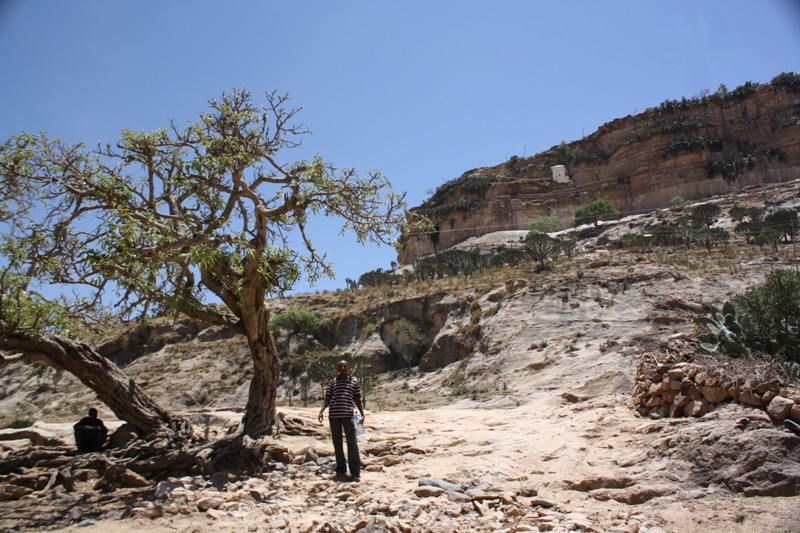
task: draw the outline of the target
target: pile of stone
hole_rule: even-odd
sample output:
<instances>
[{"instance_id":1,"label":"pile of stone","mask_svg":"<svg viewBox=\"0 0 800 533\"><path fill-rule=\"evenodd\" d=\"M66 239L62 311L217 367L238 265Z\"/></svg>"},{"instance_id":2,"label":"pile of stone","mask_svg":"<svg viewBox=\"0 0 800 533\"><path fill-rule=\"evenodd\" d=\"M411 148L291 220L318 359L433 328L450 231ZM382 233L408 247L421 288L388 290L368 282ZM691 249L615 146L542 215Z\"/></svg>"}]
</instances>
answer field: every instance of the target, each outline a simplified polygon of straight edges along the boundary
<instances>
[{"instance_id":1,"label":"pile of stone","mask_svg":"<svg viewBox=\"0 0 800 533\"><path fill-rule=\"evenodd\" d=\"M786 422L791 428L800 423L800 394L796 391L783 387L780 381L774 379L760 380L754 377L736 378L721 377L710 373L701 365L689 362L667 363L652 361L643 361L638 364L633 396L633 400L639 414L652 418L669 417L700 417L710 412L718 405L731 402L763 409L777 422Z\"/></svg>"}]
</instances>

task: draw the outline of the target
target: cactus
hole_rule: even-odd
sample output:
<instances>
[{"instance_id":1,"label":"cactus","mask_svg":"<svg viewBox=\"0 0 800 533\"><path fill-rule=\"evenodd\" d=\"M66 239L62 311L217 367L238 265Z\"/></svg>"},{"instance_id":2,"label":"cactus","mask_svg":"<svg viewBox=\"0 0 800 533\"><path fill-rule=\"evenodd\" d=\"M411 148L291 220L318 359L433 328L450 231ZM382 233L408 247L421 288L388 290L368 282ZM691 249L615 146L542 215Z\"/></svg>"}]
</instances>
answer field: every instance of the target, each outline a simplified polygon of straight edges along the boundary
<instances>
[{"instance_id":1,"label":"cactus","mask_svg":"<svg viewBox=\"0 0 800 533\"><path fill-rule=\"evenodd\" d=\"M694 321L697 325L706 327L708 333L699 336L701 342L699 351L710 354L723 353L733 357L750 357L753 349L761 349L758 344L748 338L747 332L751 326L747 317L738 317L735 306L730 302L726 302L721 309L713 305L711 315L696 317Z\"/></svg>"}]
</instances>

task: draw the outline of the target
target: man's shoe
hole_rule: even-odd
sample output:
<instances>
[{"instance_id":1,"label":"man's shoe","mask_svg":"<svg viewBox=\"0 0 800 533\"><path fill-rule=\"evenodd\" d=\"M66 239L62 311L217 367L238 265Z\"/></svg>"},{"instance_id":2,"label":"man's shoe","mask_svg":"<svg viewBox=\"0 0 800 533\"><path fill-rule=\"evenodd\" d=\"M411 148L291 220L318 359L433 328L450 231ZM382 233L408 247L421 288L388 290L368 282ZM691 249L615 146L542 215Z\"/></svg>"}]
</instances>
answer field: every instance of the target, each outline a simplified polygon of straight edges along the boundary
<instances>
[{"instance_id":1,"label":"man's shoe","mask_svg":"<svg viewBox=\"0 0 800 533\"><path fill-rule=\"evenodd\" d=\"M348 481L349 479L347 475L338 473L331 478L333 481L344 482Z\"/></svg>"},{"instance_id":2,"label":"man's shoe","mask_svg":"<svg viewBox=\"0 0 800 533\"><path fill-rule=\"evenodd\" d=\"M348 480L348 481L358 483L356 482L360 482L360 476L350 476Z\"/></svg>"}]
</instances>

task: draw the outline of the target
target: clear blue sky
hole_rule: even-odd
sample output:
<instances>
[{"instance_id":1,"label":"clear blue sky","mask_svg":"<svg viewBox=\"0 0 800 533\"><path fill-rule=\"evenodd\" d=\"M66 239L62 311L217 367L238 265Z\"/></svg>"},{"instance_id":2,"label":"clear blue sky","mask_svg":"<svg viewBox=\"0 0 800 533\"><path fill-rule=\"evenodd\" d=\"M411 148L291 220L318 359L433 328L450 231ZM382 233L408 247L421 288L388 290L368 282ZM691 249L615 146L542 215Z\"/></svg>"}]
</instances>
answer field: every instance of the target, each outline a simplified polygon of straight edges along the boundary
<instances>
[{"instance_id":1,"label":"clear blue sky","mask_svg":"<svg viewBox=\"0 0 800 533\"><path fill-rule=\"evenodd\" d=\"M384 1L119 0L0 0L0 138L24 130L89 143L116 141L120 128L150 130L194 119L211 98L232 87L247 88L256 94L273 89L292 93L295 104L304 108L302 119L312 131L297 159L320 153L335 166L382 170L398 191L407 191L410 206L419 205L438 185L473 168L501 163L512 155L530 155L591 133L601 124L671 99L716 89L723 82L730 90L746 81L766 82L782 71L800 72L800 7L796 0L545 1L459 0ZM362 247L339 237L326 225L316 228L316 244L333 258L338 279L319 282L315 289L344 288L344 281L378 267L387 268L396 255L390 247Z\"/></svg>"}]
</instances>

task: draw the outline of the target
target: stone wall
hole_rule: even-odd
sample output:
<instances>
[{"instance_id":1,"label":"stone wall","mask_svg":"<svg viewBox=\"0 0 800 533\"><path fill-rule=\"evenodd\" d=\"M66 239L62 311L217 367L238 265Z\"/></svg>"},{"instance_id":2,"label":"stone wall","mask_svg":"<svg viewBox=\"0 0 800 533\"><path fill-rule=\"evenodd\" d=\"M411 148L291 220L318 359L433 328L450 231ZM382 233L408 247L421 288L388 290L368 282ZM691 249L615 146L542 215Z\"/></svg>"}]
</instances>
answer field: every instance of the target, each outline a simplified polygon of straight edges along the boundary
<instances>
[{"instance_id":1,"label":"stone wall","mask_svg":"<svg viewBox=\"0 0 800 533\"><path fill-rule=\"evenodd\" d=\"M708 413L721 404L733 402L765 410L777 422L790 421L800 425L800 391L785 388L778 379L751 377L726 377L708 372L707 367L691 362L665 363L653 361L643 361L638 364L633 395L633 401L639 414L655 418L666 417L700 417Z\"/></svg>"}]
</instances>

